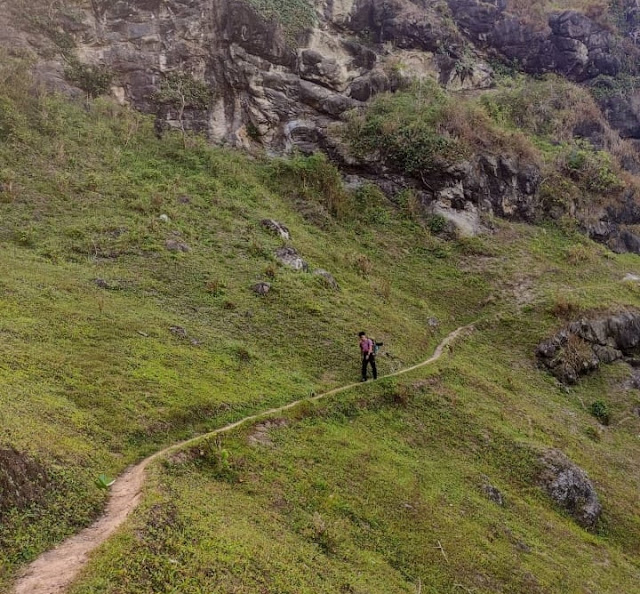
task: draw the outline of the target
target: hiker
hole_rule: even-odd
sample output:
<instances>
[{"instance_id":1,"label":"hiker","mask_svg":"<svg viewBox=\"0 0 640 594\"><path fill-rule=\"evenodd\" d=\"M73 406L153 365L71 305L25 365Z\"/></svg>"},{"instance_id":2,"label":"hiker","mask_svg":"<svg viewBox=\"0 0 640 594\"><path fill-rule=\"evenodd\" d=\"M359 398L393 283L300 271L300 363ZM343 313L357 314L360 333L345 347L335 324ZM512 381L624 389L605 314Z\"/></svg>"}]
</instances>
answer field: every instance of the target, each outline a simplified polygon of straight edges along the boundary
<instances>
[{"instance_id":1,"label":"hiker","mask_svg":"<svg viewBox=\"0 0 640 594\"><path fill-rule=\"evenodd\" d=\"M362 358L362 382L367 382L367 366L370 365L372 370L373 378L375 381L377 378L377 371L375 357L375 342L369 338L367 336L365 332L360 332L358 336L360 340L359 342Z\"/></svg>"}]
</instances>

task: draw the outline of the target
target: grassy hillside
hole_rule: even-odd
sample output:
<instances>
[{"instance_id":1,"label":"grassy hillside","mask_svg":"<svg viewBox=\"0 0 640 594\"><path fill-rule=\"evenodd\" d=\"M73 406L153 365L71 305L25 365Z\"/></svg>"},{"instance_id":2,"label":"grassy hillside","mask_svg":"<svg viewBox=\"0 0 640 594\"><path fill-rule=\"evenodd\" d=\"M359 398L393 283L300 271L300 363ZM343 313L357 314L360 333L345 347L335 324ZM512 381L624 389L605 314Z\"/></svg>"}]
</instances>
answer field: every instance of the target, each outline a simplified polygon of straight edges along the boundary
<instances>
[{"instance_id":1,"label":"grassy hillside","mask_svg":"<svg viewBox=\"0 0 640 594\"><path fill-rule=\"evenodd\" d=\"M2 444L38 460L50 475L51 486L39 485L38 505L2 515L2 580L15 564L29 559L98 512L104 496L92 483L102 471L112 476L138 457L178 438L198 433L244 414L358 378L357 331L370 327L394 355L380 366L389 370L420 359L458 318L469 320L480 313L491 286L480 274L468 275L454 266L465 247L443 245L406 214L390 210L380 195L365 187L357 196L343 191L335 171L321 158L262 163L231 152L207 148L199 139L155 138L150 121L102 101L76 107L59 98L31 95L22 64L7 62L2 73L4 82L0 120L1 177L0 236L2 364ZM273 254L283 243L259 225L264 217L276 218L291 228L292 244L312 267L331 271L342 287L338 293L313 274L296 273L279 265ZM262 299L250 287L263 279L272 283L272 291ZM461 279L467 278L471 290L451 307ZM189 252L167 250L167 241L188 245ZM428 319L438 317L441 328L430 328Z\"/></svg>"},{"instance_id":2,"label":"grassy hillside","mask_svg":"<svg viewBox=\"0 0 640 594\"><path fill-rule=\"evenodd\" d=\"M401 205L392 205L373 187L346 192L336 171L320 156L270 162L207 146L200 139L169 135L158 141L149 120L102 100L79 105L31 92L23 64L3 59L0 74L0 352L0 450L14 449L27 466L25 495L9 508L0 507L0 591L18 567L90 521L100 510L106 494L93 483L101 472L113 477L130 463L162 446L278 404L358 379L357 331L364 327L387 345L379 365L384 373L426 358L449 329L480 319L477 330L436 367L295 411L257 443L251 427L154 467L143 505L118 537L101 549L75 592L455 592L576 592L633 591L637 578L639 518L635 509L638 419L629 414L638 397L624 386L627 369L615 365L566 394L532 361L535 344L565 321L565 314L640 304L638 286L621 282L626 272L637 272L637 257L617 256L568 231L495 223L496 235L447 243L433 236L410 195ZM605 502L605 519L598 534L587 534L554 507L534 484L536 449L548 444L563 449L594 477ZM329 269L342 288L335 292L317 276L286 269L273 256L283 243L259 225L265 216L285 223L293 233L291 243L313 268ZM611 428L601 429L585 410L597 398L606 398L614 414ZM508 505L502 510L481 494L482 474L504 491ZM273 284L268 296L258 297L250 287L263 279Z\"/></svg>"}]
</instances>

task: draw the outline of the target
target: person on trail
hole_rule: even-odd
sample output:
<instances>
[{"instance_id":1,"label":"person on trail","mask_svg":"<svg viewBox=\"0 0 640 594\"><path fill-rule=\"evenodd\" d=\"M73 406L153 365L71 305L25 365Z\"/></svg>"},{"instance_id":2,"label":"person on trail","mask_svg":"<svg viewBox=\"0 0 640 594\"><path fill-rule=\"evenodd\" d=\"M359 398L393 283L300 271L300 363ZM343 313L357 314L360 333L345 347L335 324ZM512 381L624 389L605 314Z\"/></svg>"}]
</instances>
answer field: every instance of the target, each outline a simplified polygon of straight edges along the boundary
<instances>
[{"instance_id":1,"label":"person on trail","mask_svg":"<svg viewBox=\"0 0 640 594\"><path fill-rule=\"evenodd\" d=\"M374 341L367 337L366 332L359 332L359 342L362 358L362 382L367 382L367 368L370 364L372 371L374 381L377 379L377 371L375 357L375 345Z\"/></svg>"}]
</instances>

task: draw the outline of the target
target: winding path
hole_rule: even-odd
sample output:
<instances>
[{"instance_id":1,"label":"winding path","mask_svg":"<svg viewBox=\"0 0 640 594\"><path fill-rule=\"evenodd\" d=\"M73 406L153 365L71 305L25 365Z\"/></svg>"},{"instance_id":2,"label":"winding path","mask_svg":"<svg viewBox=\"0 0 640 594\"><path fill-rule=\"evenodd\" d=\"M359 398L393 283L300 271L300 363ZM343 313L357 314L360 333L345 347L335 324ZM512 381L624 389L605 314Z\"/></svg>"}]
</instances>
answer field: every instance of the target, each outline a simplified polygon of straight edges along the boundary
<instances>
[{"instance_id":1,"label":"winding path","mask_svg":"<svg viewBox=\"0 0 640 594\"><path fill-rule=\"evenodd\" d=\"M88 561L91 552L110 537L136 507L140 501L145 478L145 470L150 463L162 456L206 438L230 431L244 424L291 409L306 401L316 401L351 389L362 384L352 383L309 398L301 399L280 407L271 409L249 416L210 432L168 447L146 458L123 473L113 485L107 507L104 513L95 523L68 539L56 548L41 555L22 572L13 589L13 594L57 594L65 591ZM473 329L473 324L459 328L448 335L437 347L433 355L428 360L383 377L395 377L428 365L440 359L445 349L462 334Z\"/></svg>"}]
</instances>

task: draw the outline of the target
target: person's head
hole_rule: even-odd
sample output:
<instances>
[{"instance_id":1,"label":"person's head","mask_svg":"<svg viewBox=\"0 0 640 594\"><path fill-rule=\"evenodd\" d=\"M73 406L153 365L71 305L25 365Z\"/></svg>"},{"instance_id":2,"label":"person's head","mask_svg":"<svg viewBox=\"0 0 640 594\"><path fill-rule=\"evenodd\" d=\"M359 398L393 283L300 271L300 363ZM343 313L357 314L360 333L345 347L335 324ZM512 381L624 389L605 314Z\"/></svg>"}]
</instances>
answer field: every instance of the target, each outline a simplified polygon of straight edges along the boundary
<instances>
[{"instance_id":1,"label":"person's head","mask_svg":"<svg viewBox=\"0 0 640 594\"><path fill-rule=\"evenodd\" d=\"M359 339L362 340L366 339L366 332L362 331L358 333Z\"/></svg>"}]
</instances>

